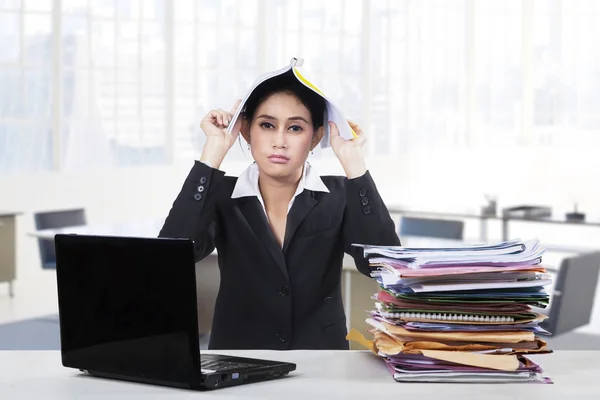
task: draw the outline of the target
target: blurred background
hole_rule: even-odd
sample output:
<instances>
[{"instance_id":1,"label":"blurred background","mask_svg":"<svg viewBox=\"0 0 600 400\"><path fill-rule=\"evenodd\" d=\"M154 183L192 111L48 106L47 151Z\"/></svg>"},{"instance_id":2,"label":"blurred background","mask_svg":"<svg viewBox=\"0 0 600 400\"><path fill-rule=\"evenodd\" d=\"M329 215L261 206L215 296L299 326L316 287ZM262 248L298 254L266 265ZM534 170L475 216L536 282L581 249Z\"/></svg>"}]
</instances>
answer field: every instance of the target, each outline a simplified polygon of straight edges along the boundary
<instances>
[{"instance_id":1,"label":"blurred background","mask_svg":"<svg viewBox=\"0 0 600 400\"><path fill-rule=\"evenodd\" d=\"M600 156L600 1L589 0L123 0L0 0L0 217L4 220L0 233L0 322L19 334L35 328L18 324L56 313L55 275L46 253L49 240L38 232L68 226L87 226L93 232L156 233L194 160L198 159L205 139L198 122L212 108L229 109L260 74L286 66L292 57L304 58L304 69L349 118L359 123L367 135L368 166L401 232L403 218L409 215L461 221L460 240L468 242L537 237L550 249L546 261L560 275L561 264L600 248ZM576 332L600 334L600 310L594 288L575 302L591 320ZM318 150L308 158L321 174L344 174L331 150ZM231 175L238 175L252 160L245 147L235 145L221 168ZM545 207L543 220L503 219L504 209L524 205ZM345 282L346 306L365 295L349 287L365 282L353 272ZM567 213L586 213L584 222L565 223ZM53 222L44 223L47 212Z\"/></svg>"}]
</instances>

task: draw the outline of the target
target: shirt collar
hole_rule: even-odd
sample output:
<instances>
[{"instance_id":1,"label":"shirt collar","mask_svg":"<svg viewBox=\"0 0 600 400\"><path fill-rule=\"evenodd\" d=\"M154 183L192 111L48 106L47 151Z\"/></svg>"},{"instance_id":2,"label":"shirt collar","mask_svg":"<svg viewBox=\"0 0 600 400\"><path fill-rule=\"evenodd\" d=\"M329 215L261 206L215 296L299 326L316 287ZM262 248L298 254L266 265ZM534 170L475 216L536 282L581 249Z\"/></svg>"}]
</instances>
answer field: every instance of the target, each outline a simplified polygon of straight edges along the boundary
<instances>
[{"instance_id":1,"label":"shirt collar","mask_svg":"<svg viewBox=\"0 0 600 400\"><path fill-rule=\"evenodd\" d=\"M256 196L262 200L258 183L259 177L259 171L258 166L254 161L238 178L231 196L231 198L235 198ZM326 186L316 171L307 161L304 166L302 175L297 188L294 198L301 193L305 189L309 190L329 193L327 186Z\"/></svg>"}]
</instances>

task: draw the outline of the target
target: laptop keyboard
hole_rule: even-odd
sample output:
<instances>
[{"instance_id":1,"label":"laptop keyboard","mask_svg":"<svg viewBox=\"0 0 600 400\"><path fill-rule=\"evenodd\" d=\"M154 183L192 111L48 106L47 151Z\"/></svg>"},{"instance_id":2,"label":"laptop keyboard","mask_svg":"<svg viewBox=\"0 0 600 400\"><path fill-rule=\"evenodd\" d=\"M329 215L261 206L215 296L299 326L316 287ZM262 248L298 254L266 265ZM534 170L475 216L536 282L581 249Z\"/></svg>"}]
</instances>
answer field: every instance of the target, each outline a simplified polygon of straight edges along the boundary
<instances>
[{"instance_id":1,"label":"laptop keyboard","mask_svg":"<svg viewBox=\"0 0 600 400\"><path fill-rule=\"evenodd\" d=\"M259 365L246 363L234 362L222 360L201 360L201 366L202 370L224 371L240 369L245 369L259 367Z\"/></svg>"}]
</instances>

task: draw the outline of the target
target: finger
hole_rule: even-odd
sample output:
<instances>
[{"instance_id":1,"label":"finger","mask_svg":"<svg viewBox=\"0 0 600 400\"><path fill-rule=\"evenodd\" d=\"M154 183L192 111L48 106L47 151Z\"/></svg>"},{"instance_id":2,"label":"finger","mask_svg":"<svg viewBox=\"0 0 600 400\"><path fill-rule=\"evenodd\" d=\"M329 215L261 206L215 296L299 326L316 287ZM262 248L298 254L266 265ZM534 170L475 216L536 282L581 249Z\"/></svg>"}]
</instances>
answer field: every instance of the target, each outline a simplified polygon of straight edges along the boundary
<instances>
[{"instance_id":1,"label":"finger","mask_svg":"<svg viewBox=\"0 0 600 400\"><path fill-rule=\"evenodd\" d=\"M352 123L351 127L358 137L364 134L364 132L362 128L357 124L353 122Z\"/></svg>"},{"instance_id":2,"label":"finger","mask_svg":"<svg viewBox=\"0 0 600 400\"><path fill-rule=\"evenodd\" d=\"M338 136L340 135L339 130L337 126L334 122L330 121L329 123L330 131L330 135L331 137Z\"/></svg>"},{"instance_id":3,"label":"finger","mask_svg":"<svg viewBox=\"0 0 600 400\"><path fill-rule=\"evenodd\" d=\"M350 120L347 120L348 123L352 129L357 135L358 136L362 135L364 133L361 127L356 123Z\"/></svg>"},{"instance_id":4,"label":"finger","mask_svg":"<svg viewBox=\"0 0 600 400\"><path fill-rule=\"evenodd\" d=\"M357 146L361 146L361 147L365 144L367 140L366 139L363 135L359 135L357 138L353 139Z\"/></svg>"},{"instance_id":5,"label":"finger","mask_svg":"<svg viewBox=\"0 0 600 400\"><path fill-rule=\"evenodd\" d=\"M329 122L330 130L330 144L334 149L334 150L344 143L346 140L340 136L340 134L339 130L337 126L338 125L333 122Z\"/></svg>"},{"instance_id":6,"label":"finger","mask_svg":"<svg viewBox=\"0 0 600 400\"><path fill-rule=\"evenodd\" d=\"M220 126L222 125L222 117L219 111L220 110L213 110L211 113L213 116L215 123L215 125Z\"/></svg>"},{"instance_id":7,"label":"finger","mask_svg":"<svg viewBox=\"0 0 600 400\"><path fill-rule=\"evenodd\" d=\"M227 126L228 122L227 114L224 110L220 109L218 109L218 111L220 118L220 125L223 126Z\"/></svg>"},{"instance_id":8,"label":"finger","mask_svg":"<svg viewBox=\"0 0 600 400\"><path fill-rule=\"evenodd\" d=\"M217 110L211 110L209 114L211 123L212 123L217 126L220 125L220 119L219 121L220 115Z\"/></svg>"},{"instance_id":9,"label":"finger","mask_svg":"<svg viewBox=\"0 0 600 400\"><path fill-rule=\"evenodd\" d=\"M238 99L234 105L231 111L232 116L234 114L235 114L241 103L241 99Z\"/></svg>"},{"instance_id":10,"label":"finger","mask_svg":"<svg viewBox=\"0 0 600 400\"><path fill-rule=\"evenodd\" d=\"M223 121L223 125L224 127L228 126L230 120L229 113L223 110L220 110L221 117Z\"/></svg>"}]
</instances>

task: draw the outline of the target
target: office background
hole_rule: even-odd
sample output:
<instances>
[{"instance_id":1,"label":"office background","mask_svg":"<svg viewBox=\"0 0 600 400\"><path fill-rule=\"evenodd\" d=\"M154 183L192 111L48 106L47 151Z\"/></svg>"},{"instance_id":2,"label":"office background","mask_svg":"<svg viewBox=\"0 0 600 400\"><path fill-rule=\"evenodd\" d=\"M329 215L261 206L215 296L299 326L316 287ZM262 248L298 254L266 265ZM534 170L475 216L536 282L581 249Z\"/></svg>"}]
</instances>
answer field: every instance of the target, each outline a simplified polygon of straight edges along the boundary
<instances>
[{"instance_id":1,"label":"office background","mask_svg":"<svg viewBox=\"0 0 600 400\"><path fill-rule=\"evenodd\" d=\"M499 208L521 204L549 205L558 216L570 211L576 203L589 220L600 220L600 192L596 189L600 167L600 53L600 2L592 0L376 0L228 0L0 0L0 210L24 212L17 220L17 281L13 300L0 293L0 322L54 311L54 275L41 269L36 239L25 234L34 230L33 212L83 207L91 224L165 217L193 160L199 157L204 140L199 121L210 108L229 108L261 73L285 66L293 56L304 58L304 67L349 118L361 124L368 136L368 165L387 204L406 208L479 212L487 195L497 196ZM514 236L538 236L544 243L600 248L600 228L515 223ZM238 174L252 161L244 145L234 147L221 168L230 174ZM309 159L321 174L344 173L330 150L318 150ZM465 238L477 238L479 229L476 221L467 221ZM558 265L565 254L552 254L551 262ZM491 230L501 222L491 221Z\"/></svg>"}]
</instances>

